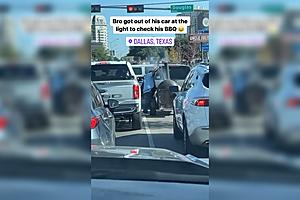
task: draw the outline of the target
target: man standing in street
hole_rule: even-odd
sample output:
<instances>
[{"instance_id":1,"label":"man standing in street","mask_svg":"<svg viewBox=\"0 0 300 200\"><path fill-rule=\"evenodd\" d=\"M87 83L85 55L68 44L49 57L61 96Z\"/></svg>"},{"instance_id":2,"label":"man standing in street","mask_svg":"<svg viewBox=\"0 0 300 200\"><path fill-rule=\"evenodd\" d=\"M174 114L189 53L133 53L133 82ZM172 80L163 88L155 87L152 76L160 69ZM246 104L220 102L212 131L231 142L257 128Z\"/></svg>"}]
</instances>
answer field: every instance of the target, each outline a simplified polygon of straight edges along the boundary
<instances>
[{"instance_id":1,"label":"man standing in street","mask_svg":"<svg viewBox=\"0 0 300 200\"><path fill-rule=\"evenodd\" d=\"M155 115L156 111L154 99L154 94L156 89L155 82L154 78L155 72L151 70L146 75L145 73L142 85L142 89L143 95L142 94L143 104L143 113L147 114L149 109L150 109L150 115Z\"/></svg>"}]
</instances>

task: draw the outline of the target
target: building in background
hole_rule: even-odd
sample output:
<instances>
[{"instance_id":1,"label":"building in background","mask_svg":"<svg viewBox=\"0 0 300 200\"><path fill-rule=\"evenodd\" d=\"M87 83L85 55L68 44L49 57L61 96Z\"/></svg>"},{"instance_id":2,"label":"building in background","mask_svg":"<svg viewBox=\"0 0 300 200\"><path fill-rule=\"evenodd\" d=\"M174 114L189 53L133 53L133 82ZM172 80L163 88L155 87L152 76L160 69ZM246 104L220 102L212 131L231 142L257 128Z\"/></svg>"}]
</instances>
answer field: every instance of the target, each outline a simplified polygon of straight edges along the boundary
<instances>
[{"instance_id":1,"label":"building in background","mask_svg":"<svg viewBox=\"0 0 300 200\"><path fill-rule=\"evenodd\" d=\"M101 15L92 15L91 18L91 44L92 42L93 46L98 46L96 45L100 43L106 48L104 49L108 49L108 40L107 25L105 17Z\"/></svg>"},{"instance_id":2,"label":"building in background","mask_svg":"<svg viewBox=\"0 0 300 200\"><path fill-rule=\"evenodd\" d=\"M187 36L191 34L208 33L209 27L209 12L210 11L206 10L195 9L193 12L189 13L183 13L176 15L179 16L190 16L191 20L191 22L190 26L187 27L187 34L176 34L177 39L178 38L180 38L189 37Z\"/></svg>"}]
</instances>

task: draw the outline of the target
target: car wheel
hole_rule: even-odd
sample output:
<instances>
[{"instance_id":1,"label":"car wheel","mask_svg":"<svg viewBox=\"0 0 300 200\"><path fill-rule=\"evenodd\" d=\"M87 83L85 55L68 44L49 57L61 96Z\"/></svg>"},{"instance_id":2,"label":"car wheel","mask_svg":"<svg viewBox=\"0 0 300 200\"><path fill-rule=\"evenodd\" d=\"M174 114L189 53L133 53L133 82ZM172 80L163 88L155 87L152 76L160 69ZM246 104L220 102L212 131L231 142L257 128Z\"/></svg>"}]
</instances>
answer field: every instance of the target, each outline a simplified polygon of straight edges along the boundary
<instances>
[{"instance_id":1,"label":"car wheel","mask_svg":"<svg viewBox=\"0 0 300 200\"><path fill-rule=\"evenodd\" d=\"M183 129L184 143L183 141L184 145L184 154L188 154L193 152L191 152L192 148L192 145L189 138L187 127L185 120L184 118L183 123Z\"/></svg>"},{"instance_id":2,"label":"car wheel","mask_svg":"<svg viewBox=\"0 0 300 200\"><path fill-rule=\"evenodd\" d=\"M176 122L175 113L173 116L173 135L176 140L182 139L183 137L183 135L181 131L178 127Z\"/></svg>"},{"instance_id":3,"label":"car wheel","mask_svg":"<svg viewBox=\"0 0 300 200\"><path fill-rule=\"evenodd\" d=\"M142 125L142 117L140 112L138 113L134 113L132 116L132 128L133 130L137 130L141 129Z\"/></svg>"}]
</instances>

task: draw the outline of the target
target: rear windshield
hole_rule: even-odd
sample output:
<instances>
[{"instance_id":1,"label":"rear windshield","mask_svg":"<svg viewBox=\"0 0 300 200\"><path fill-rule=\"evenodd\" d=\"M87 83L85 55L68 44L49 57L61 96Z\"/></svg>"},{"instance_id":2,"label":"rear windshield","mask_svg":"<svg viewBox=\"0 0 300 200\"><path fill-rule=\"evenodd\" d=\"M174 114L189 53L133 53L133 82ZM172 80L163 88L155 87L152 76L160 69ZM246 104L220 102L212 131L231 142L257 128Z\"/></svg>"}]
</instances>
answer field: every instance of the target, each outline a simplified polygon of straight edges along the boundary
<instances>
[{"instance_id":1,"label":"rear windshield","mask_svg":"<svg viewBox=\"0 0 300 200\"><path fill-rule=\"evenodd\" d=\"M130 73L130 72L126 64L122 65L123 64L104 64L102 65L96 65L92 66L91 73L91 80L94 81L98 81L117 80L130 80L134 78Z\"/></svg>"},{"instance_id":2,"label":"rear windshield","mask_svg":"<svg viewBox=\"0 0 300 200\"><path fill-rule=\"evenodd\" d=\"M136 75L142 75L142 68L138 67L134 67L133 69Z\"/></svg>"},{"instance_id":3,"label":"rear windshield","mask_svg":"<svg viewBox=\"0 0 300 200\"><path fill-rule=\"evenodd\" d=\"M170 75L170 79L175 80L184 80L189 72L190 70L191 69L187 66L176 66L172 67L169 67Z\"/></svg>"},{"instance_id":4,"label":"rear windshield","mask_svg":"<svg viewBox=\"0 0 300 200\"><path fill-rule=\"evenodd\" d=\"M208 88L209 88L209 73L205 73L207 74L204 74L204 76L202 80L204 86Z\"/></svg>"},{"instance_id":5,"label":"rear windshield","mask_svg":"<svg viewBox=\"0 0 300 200\"><path fill-rule=\"evenodd\" d=\"M0 80L33 80L37 78L38 76L36 69L34 66L0 66Z\"/></svg>"}]
</instances>

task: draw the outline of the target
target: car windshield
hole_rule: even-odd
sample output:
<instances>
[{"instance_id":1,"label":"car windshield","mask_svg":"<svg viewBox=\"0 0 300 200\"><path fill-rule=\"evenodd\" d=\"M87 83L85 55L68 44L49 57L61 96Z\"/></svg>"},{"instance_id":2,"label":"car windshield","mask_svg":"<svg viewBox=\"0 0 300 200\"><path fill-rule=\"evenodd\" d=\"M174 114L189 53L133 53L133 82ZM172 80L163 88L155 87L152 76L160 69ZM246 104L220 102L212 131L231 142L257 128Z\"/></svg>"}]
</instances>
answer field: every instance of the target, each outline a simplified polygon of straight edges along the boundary
<instances>
[{"instance_id":1,"label":"car windshield","mask_svg":"<svg viewBox=\"0 0 300 200\"><path fill-rule=\"evenodd\" d=\"M91 69L91 80L94 81L98 81L117 80L129 80L133 79L132 75L131 75L129 70L126 64L102 64L100 65L93 65Z\"/></svg>"},{"instance_id":2,"label":"car windshield","mask_svg":"<svg viewBox=\"0 0 300 200\"><path fill-rule=\"evenodd\" d=\"M184 80L189 72L190 70L191 69L187 66L172 66L172 67L170 66L169 68L170 78L174 80Z\"/></svg>"},{"instance_id":3,"label":"car windshield","mask_svg":"<svg viewBox=\"0 0 300 200\"><path fill-rule=\"evenodd\" d=\"M28 66L0 66L0 80L33 80L37 78L38 76L37 72L34 66L26 65Z\"/></svg>"}]
</instances>

